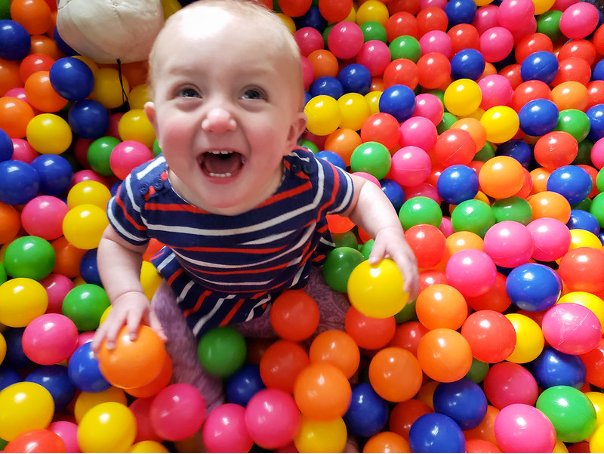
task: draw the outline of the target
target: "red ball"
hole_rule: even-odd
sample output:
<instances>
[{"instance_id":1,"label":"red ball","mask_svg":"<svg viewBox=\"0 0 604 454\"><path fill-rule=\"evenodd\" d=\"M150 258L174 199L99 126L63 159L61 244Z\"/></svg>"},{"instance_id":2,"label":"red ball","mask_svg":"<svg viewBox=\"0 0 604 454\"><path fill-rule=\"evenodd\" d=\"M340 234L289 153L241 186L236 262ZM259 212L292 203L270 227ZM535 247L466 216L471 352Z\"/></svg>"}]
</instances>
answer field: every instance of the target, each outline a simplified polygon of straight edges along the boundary
<instances>
[{"instance_id":1,"label":"red ball","mask_svg":"<svg viewBox=\"0 0 604 454\"><path fill-rule=\"evenodd\" d=\"M301 341L306 339L311 336L318 327L320 315L318 306L314 299L302 290L287 290L282 293L274 301L270 311L270 321L272 326L275 331L281 338L293 341Z\"/></svg>"},{"instance_id":2,"label":"red ball","mask_svg":"<svg viewBox=\"0 0 604 454\"><path fill-rule=\"evenodd\" d=\"M589 247L579 247L570 250L561 258L559 266L558 273L566 285L574 291L581 291L593 293L597 293L604 290L604 254L599 250Z\"/></svg>"},{"instance_id":3,"label":"red ball","mask_svg":"<svg viewBox=\"0 0 604 454\"><path fill-rule=\"evenodd\" d=\"M544 51L553 52L553 44L550 38L546 35L542 33L534 33L521 39L515 46L515 55L517 63L522 63L525 58L531 54L538 51Z\"/></svg>"},{"instance_id":4,"label":"red ball","mask_svg":"<svg viewBox=\"0 0 604 454\"><path fill-rule=\"evenodd\" d=\"M471 162L477 150L475 143L471 136L467 131L460 129L450 129L445 131L438 137L434 150L434 154L438 161L445 166L449 166L458 164L467 165Z\"/></svg>"},{"instance_id":5,"label":"red ball","mask_svg":"<svg viewBox=\"0 0 604 454\"><path fill-rule=\"evenodd\" d=\"M450 80L451 70L451 65L449 59L441 53L432 52L424 55L417 61L418 78L419 85L426 89L435 89L444 86Z\"/></svg>"},{"instance_id":6,"label":"red ball","mask_svg":"<svg viewBox=\"0 0 604 454\"><path fill-rule=\"evenodd\" d=\"M528 80L530 81L523 82L516 88L515 88L512 96L511 107L518 113L522 107L530 101L537 99L543 99L552 100L551 90L549 86L543 82L538 80Z\"/></svg>"},{"instance_id":7,"label":"red ball","mask_svg":"<svg viewBox=\"0 0 604 454\"><path fill-rule=\"evenodd\" d=\"M469 342L473 356L477 360L489 363L496 363L505 360L514 350L516 343L516 332L513 325L504 315L499 312L488 310L480 310L468 316L461 328L461 334Z\"/></svg>"},{"instance_id":8,"label":"red ball","mask_svg":"<svg viewBox=\"0 0 604 454\"><path fill-rule=\"evenodd\" d=\"M479 49L480 39L479 33L473 25L462 23L450 28L447 33L451 39L452 48L451 57L461 50L466 49Z\"/></svg>"},{"instance_id":9,"label":"red ball","mask_svg":"<svg viewBox=\"0 0 604 454\"><path fill-rule=\"evenodd\" d=\"M367 118L363 124L360 131L361 139L364 142L374 141L383 144L386 148L391 149L398 144L400 134L399 123L394 116L384 112L378 112Z\"/></svg>"},{"instance_id":10,"label":"red ball","mask_svg":"<svg viewBox=\"0 0 604 454\"><path fill-rule=\"evenodd\" d=\"M437 227L426 224L419 224L411 227L405 233L405 238L415 255L417 262L419 268L430 268L436 266L443 258L446 247L446 239L443 233Z\"/></svg>"},{"instance_id":11,"label":"red ball","mask_svg":"<svg viewBox=\"0 0 604 454\"><path fill-rule=\"evenodd\" d=\"M387 88L393 85L404 85L412 89L416 88L419 82L419 71L417 66L413 61L402 58L393 60L386 68L384 71L383 78L384 86Z\"/></svg>"}]
</instances>

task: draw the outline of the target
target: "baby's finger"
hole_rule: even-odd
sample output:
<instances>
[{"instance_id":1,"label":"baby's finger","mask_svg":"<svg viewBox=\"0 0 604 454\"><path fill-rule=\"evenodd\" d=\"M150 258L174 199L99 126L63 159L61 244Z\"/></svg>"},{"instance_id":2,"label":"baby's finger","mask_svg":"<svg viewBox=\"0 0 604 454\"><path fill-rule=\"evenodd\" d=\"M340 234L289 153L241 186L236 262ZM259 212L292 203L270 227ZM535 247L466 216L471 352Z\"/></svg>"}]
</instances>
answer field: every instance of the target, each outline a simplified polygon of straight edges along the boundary
<instances>
[{"instance_id":1,"label":"baby's finger","mask_svg":"<svg viewBox=\"0 0 604 454\"><path fill-rule=\"evenodd\" d=\"M167 335L166 335L162 325L158 318L156 313L152 310L149 311L148 320L149 326L153 329L164 342L167 341Z\"/></svg>"},{"instance_id":2,"label":"baby's finger","mask_svg":"<svg viewBox=\"0 0 604 454\"><path fill-rule=\"evenodd\" d=\"M131 311L128 315L126 323L130 340L133 341L137 339L139 327L142 319L142 314L137 311Z\"/></svg>"}]
</instances>

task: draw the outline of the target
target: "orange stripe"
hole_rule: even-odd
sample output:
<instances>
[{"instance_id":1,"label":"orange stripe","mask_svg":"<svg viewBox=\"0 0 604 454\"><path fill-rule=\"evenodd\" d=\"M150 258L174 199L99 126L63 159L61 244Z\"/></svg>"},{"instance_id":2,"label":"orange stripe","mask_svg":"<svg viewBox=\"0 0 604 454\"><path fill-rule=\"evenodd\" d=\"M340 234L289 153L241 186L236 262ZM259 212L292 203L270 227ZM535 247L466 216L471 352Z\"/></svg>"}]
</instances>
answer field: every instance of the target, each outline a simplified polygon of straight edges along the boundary
<instances>
[{"instance_id":1,"label":"orange stripe","mask_svg":"<svg viewBox=\"0 0 604 454\"><path fill-rule=\"evenodd\" d=\"M123 213L125 217L137 230L142 231L146 230L146 227L142 226L131 217L125 207L121 198L117 197L116 199L117 205L121 208Z\"/></svg>"},{"instance_id":2,"label":"orange stripe","mask_svg":"<svg viewBox=\"0 0 604 454\"><path fill-rule=\"evenodd\" d=\"M275 253L279 252L283 250L285 246L281 246L283 247L264 249L254 249L232 248L204 247L187 247L182 249L187 251L204 252L230 252L243 253L256 254Z\"/></svg>"},{"instance_id":3,"label":"orange stripe","mask_svg":"<svg viewBox=\"0 0 604 454\"><path fill-rule=\"evenodd\" d=\"M240 298L237 302L229 312L227 315L219 324L220 327L227 325L232 318L241 306L245 300Z\"/></svg>"},{"instance_id":4,"label":"orange stripe","mask_svg":"<svg viewBox=\"0 0 604 454\"><path fill-rule=\"evenodd\" d=\"M198 299L194 307L183 311L183 314L185 318L189 315L198 311L202 305L206 297L211 293L209 290L205 290L202 294Z\"/></svg>"},{"instance_id":5,"label":"orange stripe","mask_svg":"<svg viewBox=\"0 0 604 454\"><path fill-rule=\"evenodd\" d=\"M279 194L274 195L268 199L260 205L261 207L270 205L281 200L295 196L307 191L311 189L311 183L308 181L302 185Z\"/></svg>"},{"instance_id":6,"label":"orange stripe","mask_svg":"<svg viewBox=\"0 0 604 454\"><path fill-rule=\"evenodd\" d=\"M150 210L167 211L185 211L197 213L203 213L203 211L191 205L185 204L173 204L151 203L147 203L146 208Z\"/></svg>"},{"instance_id":7,"label":"orange stripe","mask_svg":"<svg viewBox=\"0 0 604 454\"><path fill-rule=\"evenodd\" d=\"M168 284L170 284L171 285L177 277L181 275L184 271L182 268L179 268L168 280Z\"/></svg>"},{"instance_id":8,"label":"orange stripe","mask_svg":"<svg viewBox=\"0 0 604 454\"><path fill-rule=\"evenodd\" d=\"M238 275L255 274L269 271L273 271L282 269L288 266L290 263L285 263L280 265L272 267L262 269L242 270L234 271L236 270L220 271L208 271L191 267L189 266L190 269L208 275L222 276L225 275Z\"/></svg>"}]
</instances>

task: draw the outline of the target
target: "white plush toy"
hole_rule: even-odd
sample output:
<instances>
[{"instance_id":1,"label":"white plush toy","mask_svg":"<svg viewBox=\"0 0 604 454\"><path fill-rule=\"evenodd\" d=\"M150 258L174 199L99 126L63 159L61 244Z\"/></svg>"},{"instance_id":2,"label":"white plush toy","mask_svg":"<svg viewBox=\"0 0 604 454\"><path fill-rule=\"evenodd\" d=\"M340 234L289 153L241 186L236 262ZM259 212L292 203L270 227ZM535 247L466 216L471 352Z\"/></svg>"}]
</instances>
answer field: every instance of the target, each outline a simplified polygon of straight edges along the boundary
<instances>
[{"instance_id":1,"label":"white plush toy","mask_svg":"<svg viewBox=\"0 0 604 454\"><path fill-rule=\"evenodd\" d=\"M68 45L81 55L100 63L115 63L118 59L122 63L128 63L146 60L154 40L164 23L164 11L161 0L59 0L57 14L57 27L59 35Z\"/></svg>"}]
</instances>

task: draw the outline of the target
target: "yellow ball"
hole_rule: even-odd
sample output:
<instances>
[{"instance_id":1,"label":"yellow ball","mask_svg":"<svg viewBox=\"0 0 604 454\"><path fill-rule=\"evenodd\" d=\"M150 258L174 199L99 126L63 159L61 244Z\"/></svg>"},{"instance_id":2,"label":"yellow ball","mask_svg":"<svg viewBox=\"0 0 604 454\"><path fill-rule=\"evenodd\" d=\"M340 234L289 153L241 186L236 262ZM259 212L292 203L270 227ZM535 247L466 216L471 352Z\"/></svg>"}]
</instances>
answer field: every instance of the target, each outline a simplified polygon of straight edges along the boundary
<instances>
[{"instance_id":1,"label":"yellow ball","mask_svg":"<svg viewBox=\"0 0 604 454\"><path fill-rule=\"evenodd\" d=\"M155 441L149 440L145 440L134 444L129 452L132 453L169 453L170 451L164 447L161 443Z\"/></svg>"},{"instance_id":2,"label":"yellow ball","mask_svg":"<svg viewBox=\"0 0 604 454\"><path fill-rule=\"evenodd\" d=\"M512 323L516 332L516 345L511 355L506 360L510 362L521 364L530 362L537 358L542 351L545 343L543 334L540 326L535 321L528 317L521 314L512 313L505 315Z\"/></svg>"},{"instance_id":3,"label":"yellow ball","mask_svg":"<svg viewBox=\"0 0 604 454\"><path fill-rule=\"evenodd\" d=\"M131 448L134 442L136 434L136 420L130 409L124 404L113 402L106 402L97 405L89 410L83 417L79 423L77 436L79 445L83 452L128 452Z\"/></svg>"},{"instance_id":4,"label":"yellow ball","mask_svg":"<svg viewBox=\"0 0 604 454\"><path fill-rule=\"evenodd\" d=\"M44 154L60 154L66 151L71 144L73 138L71 129L67 121L55 114L49 113L41 113L30 120L26 129L26 138L31 147L39 153Z\"/></svg>"},{"instance_id":5,"label":"yellow ball","mask_svg":"<svg viewBox=\"0 0 604 454\"><path fill-rule=\"evenodd\" d=\"M143 109L146 102L151 100L149 93L148 86L145 84L141 84L136 86L130 91L129 98L129 104L131 109Z\"/></svg>"},{"instance_id":6,"label":"yellow ball","mask_svg":"<svg viewBox=\"0 0 604 454\"><path fill-rule=\"evenodd\" d=\"M571 238L571 242L569 247L569 251L570 250L581 247L589 247L601 250L603 246L601 242L598 237L592 232L586 230L580 229L570 229Z\"/></svg>"},{"instance_id":7,"label":"yellow ball","mask_svg":"<svg viewBox=\"0 0 604 454\"><path fill-rule=\"evenodd\" d=\"M483 114L480 120L486 130L487 136L487 141L494 143L502 143L511 139L517 134L519 127L519 120L518 115L515 110L507 106L497 106L489 109Z\"/></svg>"},{"instance_id":8,"label":"yellow ball","mask_svg":"<svg viewBox=\"0 0 604 454\"><path fill-rule=\"evenodd\" d=\"M45 288L38 281L28 278L13 278L0 285L0 323L10 327L25 327L32 321L46 312L48 305L48 295Z\"/></svg>"},{"instance_id":9,"label":"yellow ball","mask_svg":"<svg viewBox=\"0 0 604 454\"><path fill-rule=\"evenodd\" d=\"M365 97L368 103L370 110L370 114L372 115L379 112L379 101L381 96L383 92L381 91L371 91L365 95Z\"/></svg>"},{"instance_id":10,"label":"yellow ball","mask_svg":"<svg viewBox=\"0 0 604 454\"><path fill-rule=\"evenodd\" d=\"M4 360L5 356L6 356L7 348L6 340L5 339L1 332L0 333L0 366Z\"/></svg>"},{"instance_id":11,"label":"yellow ball","mask_svg":"<svg viewBox=\"0 0 604 454\"><path fill-rule=\"evenodd\" d=\"M45 429L51 422L55 411L55 407L53 398L49 391L41 385L37 383L23 381L13 384L0 391L0 438L7 441L11 441L19 435L32 430Z\"/></svg>"},{"instance_id":12,"label":"yellow ball","mask_svg":"<svg viewBox=\"0 0 604 454\"><path fill-rule=\"evenodd\" d=\"M150 149L151 149L156 138L155 132L153 127L146 115L143 109L131 109L121 117L118 123L118 132L122 141L131 140L141 142Z\"/></svg>"},{"instance_id":13,"label":"yellow ball","mask_svg":"<svg viewBox=\"0 0 604 454\"><path fill-rule=\"evenodd\" d=\"M368 261L364 261L355 267L349 277L347 289L350 302L358 311L370 317L377 318L385 318L393 316L402 310L409 298L409 294L404 291L404 279L395 262L389 259L383 259L376 265L370 265Z\"/></svg>"},{"instance_id":14,"label":"yellow ball","mask_svg":"<svg viewBox=\"0 0 604 454\"><path fill-rule=\"evenodd\" d=\"M604 393L600 392L591 391L584 394L591 402L596 412L596 427L600 427L600 426L604 425Z\"/></svg>"},{"instance_id":15,"label":"yellow ball","mask_svg":"<svg viewBox=\"0 0 604 454\"><path fill-rule=\"evenodd\" d=\"M67 203L70 209L79 205L88 204L94 205L105 210L111 197L110 190L103 184L97 181L91 180L85 180L74 185L69 191L67 197Z\"/></svg>"},{"instance_id":16,"label":"yellow ball","mask_svg":"<svg viewBox=\"0 0 604 454\"><path fill-rule=\"evenodd\" d=\"M325 95L320 95L311 99L305 106L304 111L308 119L307 129L313 134L321 136L330 134L338 128L342 120L342 114L340 110L338 102L332 97Z\"/></svg>"},{"instance_id":17,"label":"yellow ball","mask_svg":"<svg viewBox=\"0 0 604 454\"><path fill-rule=\"evenodd\" d=\"M123 105L127 100L130 89L127 79L114 68L101 68L94 73L94 87L92 93L92 98L100 103L105 107L109 109L114 109Z\"/></svg>"},{"instance_id":18,"label":"yellow ball","mask_svg":"<svg viewBox=\"0 0 604 454\"><path fill-rule=\"evenodd\" d=\"M389 12L387 7L383 2L376 0L368 0L360 5L356 13L356 23L360 25L368 21L372 21L377 22L384 26L385 26L389 18Z\"/></svg>"},{"instance_id":19,"label":"yellow ball","mask_svg":"<svg viewBox=\"0 0 604 454\"><path fill-rule=\"evenodd\" d=\"M339 127L342 128L347 128L356 131L360 130L364 122L371 114L371 112L367 101L365 97L358 93L348 93L340 97L337 101L342 117Z\"/></svg>"},{"instance_id":20,"label":"yellow ball","mask_svg":"<svg viewBox=\"0 0 604 454\"><path fill-rule=\"evenodd\" d=\"M108 306L103 312L99 321L99 325L100 325L105 322L111 310L112 306Z\"/></svg>"},{"instance_id":21,"label":"yellow ball","mask_svg":"<svg viewBox=\"0 0 604 454\"><path fill-rule=\"evenodd\" d=\"M601 452L600 453L604 452L604 426L600 426L591 434L589 444L590 452L595 453Z\"/></svg>"},{"instance_id":22,"label":"yellow ball","mask_svg":"<svg viewBox=\"0 0 604 454\"><path fill-rule=\"evenodd\" d=\"M95 205L87 204L83 204L70 209L64 218L62 226L65 239L76 248L87 250L94 249L98 247L100 240L105 229L108 225L108 221L106 211Z\"/></svg>"},{"instance_id":23,"label":"yellow ball","mask_svg":"<svg viewBox=\"0 0 604 454\"><path fill-rule=\"evenodd\" d=\"M346 445L347 437L347 431L346 426L342 418L337 418L331 421L320 421L312 420L301 414L298 431L294 438L294 444L299 452L343 452Z\"/></svg>"},{"instance_id":24,"label":"yellow ball","mask_svg":"<svg viewBox=\"0 0 604 454\"><path fill-rule=\"evenodd\" d=\"M127 397L125 391L113 386L105 390L97 393L92 393L84 392L80 393L76 399L74 407L74 416L78 424L89 410L102 403L111 402L127 405Z\"/></svg>"},{"instance_id":25,"label":"yellow ball","mask_svg":"<svg viewBox=\"0 0 604 454\"><path fill-rule=\"evenodd\" d=\"M538 15L542 14L551 9L555 2L555 0L533 0L533 1L535 8L534 15Z\"/></svg>"},{"instance_id":26,"label":"yellow ball","mask_svg":"<svg viewBox=\"0 0 604 454\"><path fill-rule=\"evenodd\" d=\"M146 297L147 297L150 301L157 290L162 281L162 277L157 271L154 265L147 261L143 261L142 264L140 276L140 280Z\"/></svg>"},{"instance_id":27,"label":"yellow ball","mask_svg":"<svg viewBox=\"0 0 604 454\"><path fill-rule=\"evenodd\" d=\"M482 93L477 83L470 79L458 79L451 83L446 89L444 95L444 103L445 107L451 114L459 116L464 116L472 114L475 110L479 108L482 98Z\"/></svg>"}]
</instances>

